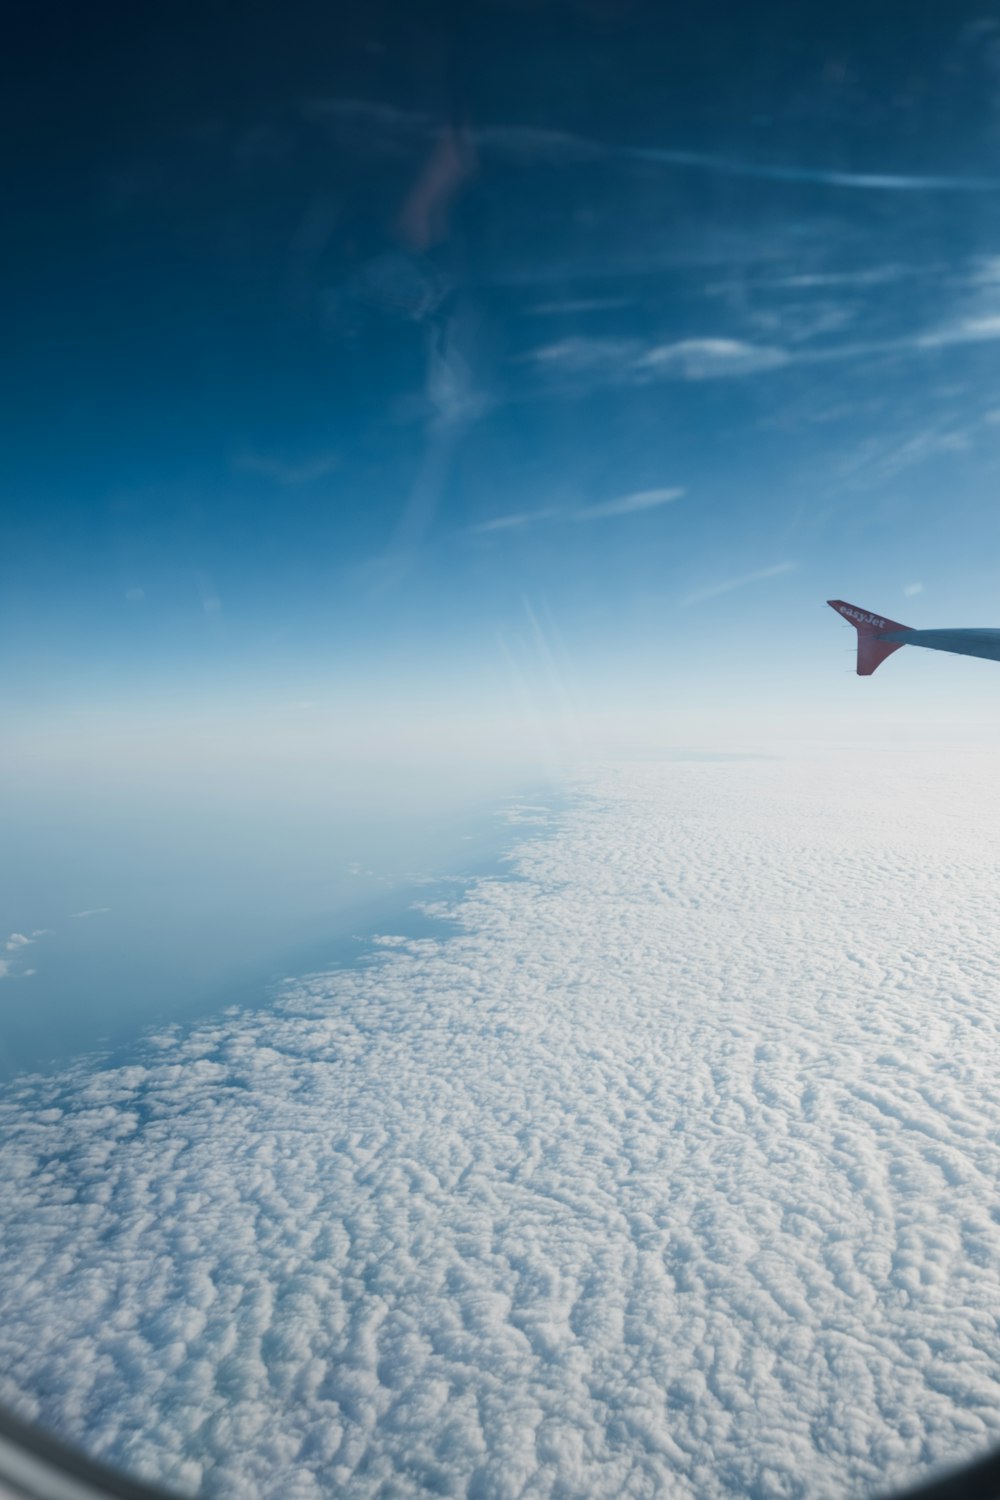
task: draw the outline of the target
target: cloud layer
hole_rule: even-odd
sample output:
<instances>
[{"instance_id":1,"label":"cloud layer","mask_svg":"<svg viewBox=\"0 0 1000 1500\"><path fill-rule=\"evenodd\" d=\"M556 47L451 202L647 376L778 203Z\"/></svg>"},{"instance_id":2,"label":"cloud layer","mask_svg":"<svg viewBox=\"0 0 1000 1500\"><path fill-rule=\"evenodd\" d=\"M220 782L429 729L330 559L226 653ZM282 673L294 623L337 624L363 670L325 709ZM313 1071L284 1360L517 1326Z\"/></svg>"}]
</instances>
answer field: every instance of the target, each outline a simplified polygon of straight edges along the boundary
<instances>
[{"instance_id":1,"label":"cloud layer","mask_svg":"<svg viewBox=\"0 0 1000 1500\"><path fill-rule=\"evenodd\" d=\"M509 880L485 880L451 909L449 936L382 943L367 967L287 981L274 1008L154 1037L131 1065L24 1081L0 1106L0 1398L128 1468L213 1495L314 1496L777 1496L858 1494L969 1454L1000 1437L1000 1225L996 1216L998 984L992 916L998 802L993 764L845 757L822 763L683 763L605 768L586 779L555 830L528 831Z\"/></svg>"}]
</instances>

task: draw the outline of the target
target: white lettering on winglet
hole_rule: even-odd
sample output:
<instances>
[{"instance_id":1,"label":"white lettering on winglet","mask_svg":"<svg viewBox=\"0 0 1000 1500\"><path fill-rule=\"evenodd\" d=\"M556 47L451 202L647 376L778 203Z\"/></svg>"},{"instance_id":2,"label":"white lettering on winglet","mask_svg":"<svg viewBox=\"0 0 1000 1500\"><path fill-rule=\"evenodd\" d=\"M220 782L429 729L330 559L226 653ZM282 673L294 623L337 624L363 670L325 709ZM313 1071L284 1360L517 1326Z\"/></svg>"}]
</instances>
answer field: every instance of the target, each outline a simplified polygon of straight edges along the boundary
<instances>
[{"instance_id":1,"label":"white lettering on winglet","mask_svg":"<svg viewBox=\"0 0 1000 1500\"><path fill-rule=\"evenodd\" d=\"M840 609L840 613L858 623L868 625L878 629L884 629L889 622L884 619L850 606L845 606Z\"/></svg>"}]
</instances>

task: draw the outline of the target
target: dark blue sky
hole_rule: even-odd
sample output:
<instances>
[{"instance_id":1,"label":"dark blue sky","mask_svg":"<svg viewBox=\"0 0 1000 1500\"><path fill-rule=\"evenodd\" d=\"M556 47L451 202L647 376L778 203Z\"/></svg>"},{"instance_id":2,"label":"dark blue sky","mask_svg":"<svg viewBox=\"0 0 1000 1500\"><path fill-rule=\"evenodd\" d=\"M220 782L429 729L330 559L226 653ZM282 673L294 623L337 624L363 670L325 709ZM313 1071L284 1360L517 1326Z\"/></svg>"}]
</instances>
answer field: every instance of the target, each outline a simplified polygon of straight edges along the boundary
<instances>
[{"instance_id":1,"label":"dark blue sky","mask_svg":"<svg viewBox=\"0 0 1000 1500\"><path fill-rule=\"evenodd\" d=\"M990 623L998 558L996 349L1000 328L1000 12L979 7L603 4L301 6L30 7L14 18L5 45L6 175L2 605L5 690L29 718L44 704L270 696L272 678L312 698L319 684L388 692L418 676L440 707L507 672L502 641L529 639L543 617L598 714L606 692L643 699L662 661L690 664L728 693L723 642L783 634L792 693L835 625L815 607L832 592L906 618L903 588L924 585L918 623ZM783 682L761 684L778 706Z\"/></svg>"}]
</instances>

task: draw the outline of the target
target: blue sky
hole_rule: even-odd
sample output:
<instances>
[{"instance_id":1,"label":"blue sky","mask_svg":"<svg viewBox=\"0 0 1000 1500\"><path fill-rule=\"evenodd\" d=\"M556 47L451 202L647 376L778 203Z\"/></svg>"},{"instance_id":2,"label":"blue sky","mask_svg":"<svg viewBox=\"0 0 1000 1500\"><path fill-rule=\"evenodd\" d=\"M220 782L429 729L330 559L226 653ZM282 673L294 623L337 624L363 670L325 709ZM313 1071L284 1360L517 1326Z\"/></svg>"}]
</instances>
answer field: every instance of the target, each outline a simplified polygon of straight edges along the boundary
<instances>
[{"instance_id":1,"label":"blue sky","mask_svg":"<svg viewBox=\"0 0 1000 1500\"><path fill-rule=\"evenodd\" d=\"M64 52L26 33L11 87L26 147L7 189L13 214L5 542L1 560L4 694L25 734L45 736L61 708L119 717L129 704L179 723L185 707L237 705L267 718L281 702L419 702L444 723L463 711L504 718L512 654L539 701L552 668L594 707L647 709L659 680L673 702L728 695L761 662L761 701L785 719L840 660L844 641L821 601L834 593L920 624L993 623L1000 515L994 503L1000 424L994 369L1000 331L1000 26L979 9L920 15L896 6L817 17L790 6L724 7L698 26L638 5L476 6L458 31L396 5L337 25L306 8L258 11L239 26L181 10L167 32L110 7L86 30L67 15ZM893 673L980 684L984 676L896 660ZM677 736L698 735L697 716L679 717ZM661 721L644 738L674 737Z\"/></svg>"}]
</instances>

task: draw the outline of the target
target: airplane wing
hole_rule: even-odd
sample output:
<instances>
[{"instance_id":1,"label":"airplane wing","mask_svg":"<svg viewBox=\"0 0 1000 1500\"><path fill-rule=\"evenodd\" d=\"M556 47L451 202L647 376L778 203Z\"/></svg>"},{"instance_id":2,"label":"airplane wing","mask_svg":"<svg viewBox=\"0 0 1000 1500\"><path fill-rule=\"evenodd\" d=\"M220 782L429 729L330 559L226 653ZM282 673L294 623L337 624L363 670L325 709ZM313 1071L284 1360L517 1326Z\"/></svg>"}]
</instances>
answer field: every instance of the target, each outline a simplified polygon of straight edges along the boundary
<instances>
[{"instance_id":1,"label":"airplane wing","mask_svg":"<svg viewBox=\"0 0 1000 1500\"><path fill-rule=\"evenodd\" d=\"M885 658L904 645L920 646L930 649L1000 661L1000 629L979 629L973 628L926 630L916 630L878 614L840 600L827 600L828 604L856 628L858 634L857 675L871 675Z\"/></svg>"}]
</instances>

